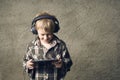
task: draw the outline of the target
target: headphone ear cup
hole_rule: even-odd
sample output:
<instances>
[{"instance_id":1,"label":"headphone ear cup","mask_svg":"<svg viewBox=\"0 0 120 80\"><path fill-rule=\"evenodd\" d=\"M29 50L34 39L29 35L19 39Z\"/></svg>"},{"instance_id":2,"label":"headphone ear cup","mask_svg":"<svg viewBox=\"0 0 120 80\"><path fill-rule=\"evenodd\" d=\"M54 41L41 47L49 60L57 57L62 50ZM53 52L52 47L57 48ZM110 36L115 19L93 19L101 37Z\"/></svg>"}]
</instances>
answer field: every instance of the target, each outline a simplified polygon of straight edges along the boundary
<instances>
[{"instance_id":1,"label":"headphone ear cup","mask_svg":"<svg viewBox=\"0 0 120 80\"><path fill-rule=\"evenodd\" d=\"M54 33L57 33L59 30L60 29L59 25L55 25L55 28Z\"/></svg>"},{"instance_id":2,"label":"headphone ear cup","mask_svg":"<svg viewBox=\"0 0 120 80\"><path fill-rule=\"evenodd\" d=\"M55 28L54 33L56 33L60 30L59 23L58 21L54 21L55 25Z\"/></svg>"},{"instance_id":3,"label":"headphone ear cup","mask_svg":"<svg viewBox=\"0 0 120 80\"><path fill-rule=\"evenodd\" d=\"M31 32L36 35L38 34L38 33L34 26L31 27Z\"/></svg>"}]
</instances>

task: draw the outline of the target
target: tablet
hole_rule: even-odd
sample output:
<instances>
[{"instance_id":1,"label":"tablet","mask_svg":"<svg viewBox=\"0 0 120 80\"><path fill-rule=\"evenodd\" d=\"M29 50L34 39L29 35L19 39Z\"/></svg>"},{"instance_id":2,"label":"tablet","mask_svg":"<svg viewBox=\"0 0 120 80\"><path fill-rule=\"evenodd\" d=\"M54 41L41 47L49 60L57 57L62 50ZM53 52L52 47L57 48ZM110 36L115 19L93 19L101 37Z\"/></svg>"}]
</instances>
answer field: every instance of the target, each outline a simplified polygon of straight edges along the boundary
<instances>
[{"instance_id":1,"label":"tablet","mask_svg":"<svg viewBox=\"0 0 120 80\"><path fill-rule=\"evenodd\" d=\"M55 59L46 59L42 60L34 60L31 62L36 63L46 63L57 62L59 60Z\"/></svg>"}]
</instances>

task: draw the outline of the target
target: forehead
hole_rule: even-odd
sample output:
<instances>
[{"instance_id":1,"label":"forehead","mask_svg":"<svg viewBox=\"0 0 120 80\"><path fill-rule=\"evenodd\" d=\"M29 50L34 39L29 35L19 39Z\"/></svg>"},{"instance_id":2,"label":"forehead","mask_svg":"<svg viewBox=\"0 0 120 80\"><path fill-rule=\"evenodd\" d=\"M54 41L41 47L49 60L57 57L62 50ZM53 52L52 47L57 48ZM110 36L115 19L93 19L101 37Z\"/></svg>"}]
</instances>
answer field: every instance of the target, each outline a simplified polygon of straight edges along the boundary
<instances>
[{"instance_id":1,"label":"forehead","mask_svg":"<svg viewBox=\"0 0 120 80\"><path fill-rule=\"evenodd\" d=\"M38 32L38 34L52 34L52 32L47 31L44 29L39 29Z\"/></svg>"}]
</instances>

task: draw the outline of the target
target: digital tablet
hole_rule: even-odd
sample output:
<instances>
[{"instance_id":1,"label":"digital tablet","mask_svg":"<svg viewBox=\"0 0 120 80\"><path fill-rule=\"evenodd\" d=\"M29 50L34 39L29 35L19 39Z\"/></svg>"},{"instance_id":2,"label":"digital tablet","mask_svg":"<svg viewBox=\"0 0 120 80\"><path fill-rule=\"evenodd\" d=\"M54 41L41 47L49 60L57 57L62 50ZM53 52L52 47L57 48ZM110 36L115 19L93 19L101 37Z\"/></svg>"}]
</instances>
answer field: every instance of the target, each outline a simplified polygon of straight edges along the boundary
<instances>
[{"instance_id":1,"label":"digital tablet","mask_svg":"<svg viewBox=\"0 0 120 80\"><path fill-rule=\"evenodd\" d=\"M46 63L57 62L59 60L55 59L48 59L44 60L34 60L31 62L36 63Z\"/></svg>"}]
</instances>

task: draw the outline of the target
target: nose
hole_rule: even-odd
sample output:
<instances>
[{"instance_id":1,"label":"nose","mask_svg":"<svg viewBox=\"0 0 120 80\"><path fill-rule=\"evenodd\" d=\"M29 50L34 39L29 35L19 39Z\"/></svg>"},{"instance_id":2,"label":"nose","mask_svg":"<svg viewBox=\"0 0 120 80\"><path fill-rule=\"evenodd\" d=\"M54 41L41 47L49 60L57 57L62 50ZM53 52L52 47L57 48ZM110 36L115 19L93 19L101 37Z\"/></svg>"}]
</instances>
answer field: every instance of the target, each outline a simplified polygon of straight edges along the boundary
<instances>
[{"instance_id":1,"label":"nose","mask_svg":"<svg viewBox=\"0 0 120 80\"><path fill-rule=\"evenodd\" d=\"M47 40L48 39L48 35L44 35L44 39Z\"/></svg>"}]
</instances>

